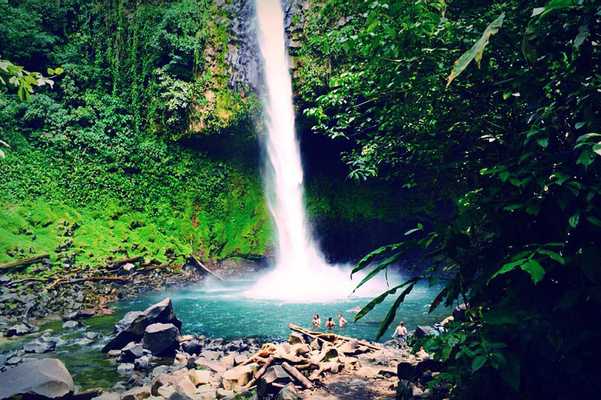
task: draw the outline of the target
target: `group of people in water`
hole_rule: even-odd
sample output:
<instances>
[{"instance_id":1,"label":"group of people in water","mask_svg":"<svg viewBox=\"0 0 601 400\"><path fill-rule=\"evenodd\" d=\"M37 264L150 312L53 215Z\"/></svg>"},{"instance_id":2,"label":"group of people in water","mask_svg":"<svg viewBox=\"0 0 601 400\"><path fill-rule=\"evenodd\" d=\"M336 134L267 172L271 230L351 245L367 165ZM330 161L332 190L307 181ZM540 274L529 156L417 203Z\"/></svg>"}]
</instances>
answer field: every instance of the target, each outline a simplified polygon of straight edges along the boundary
<instances>
[{"instance_id":1,"label":"group of people in water","mask_svg":"<svg viewBox=\"0 0 601 400\"><path fill-rule=\"evenodd\" d=\"M315 328L320 328L321 326L321 320L319 314L314 314L312 321L312 326ZM338 327L343 328L347 325L348 321L344 318L342 314L338 314L337 316L338 322ZM332 317L329 317L325 323L325 327L330 330L335 328L336 326L336 322L334 321Z\"/></svg>"},{"instance_id":2,"label":"group of people in water","mask_svg":"<svg viewBox=\"0 0 601 400\"><path fill-rule=\"evenodd\" d=\"M405 325L404 321L400 321L394 331L392 337L402 343L404 343L408 334L408 331ZM319 314L313 314L312 326L317 329L321 327L321 320ZM347 325L347 321L342 314L339 313L337 316L338 322L338 327L343 328ZM336 323L332 317L328 317L325 326L328 330L332 330L336 327Z\"/></svg>"}]
</instances>

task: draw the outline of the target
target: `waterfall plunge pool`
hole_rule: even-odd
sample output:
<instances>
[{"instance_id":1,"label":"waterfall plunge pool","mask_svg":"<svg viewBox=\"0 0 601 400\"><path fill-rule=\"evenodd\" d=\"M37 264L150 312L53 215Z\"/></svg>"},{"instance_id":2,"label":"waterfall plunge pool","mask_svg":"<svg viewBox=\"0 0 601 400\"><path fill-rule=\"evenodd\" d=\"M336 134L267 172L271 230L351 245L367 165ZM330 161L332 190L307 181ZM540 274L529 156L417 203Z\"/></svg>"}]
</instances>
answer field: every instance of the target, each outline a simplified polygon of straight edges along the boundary
<instances>
[{"instance_id":1,"label":"waterfall plunge pool","mask_svg":"<svg viewBox=\"0 0 601 400\"><path fill-rule=\"evenodd\" d=\"M289 334L288 323L309 327L313 313L320 313L323 326L328 316L336 317L339 312L350 322L344 329L335 329L336 333L370 340L374 340L380 324L394 300L394 295L386 300L358 322L352 322L356 310L369 302L370 298L346 299L327 302L306 303L282 302L247 298L243 294L255 281L235 281L224 284L208 280L201 284L142 293L138 297L121 301L115 304L115 314L108 316L97 316L83 321L83 326L76 329L63 329L61 321L52 321L42 326L38 334L12 339L5 339L0 342L0 355L7 355L44 332L59 340L54 352L41 354L26 354L25 357L58 357L64 362L79 386L84 389L96 387L111 388L116 382L123 381L125 377L117 375L115 363L100 351L111 335L114 324L128 311L141 310L167 297L172 299L176 314L183 324L182 334L204 335L210 338L222 338L229 340L246 337L253 337L263 340L285 340ZM450 310L443 307L428 315L429 304L441 288L422 285L415 288L398 310L395 323L403 319L410 330L419 325L427 325L440 321L449 314ZM99 339L91 344L82 344L82 339L91 332L99 333ZM394 327L391 327L381 340L389 340Z\"/></svg>"},{"instance_id":2,"label":"waterfall plunge pool","mask_svg":"<svg viewBox=\"0 0 601 400\"><path fill-rule=\"evenodd\" d=\"M246 298L243 294L254 281L237 281L225 283L220 283L210 280L205 283L195 286L146 293L135 299L124 301L118 304L119 314L133 310L141 310L167 297L172 299L177 316L183 323L183 334L195 334L215 338L234 339L244 337L253 337L278 340L286 339L289 333L288 324L293 323L310 328L311 319L314 313L319 313L323 326L328 317L336 318L337 314L341 314L350 322L345 328L334 330L341 334L369 340L375 340L379 326L396 297L391 296L358 322L352 322L356 311L368 303L372 298L351 298L326 302L299 303ZM404 320L409 329L413 329L418 325L432 324L441 320L451 312L443 307L430 314L428 312L430 303L441 288L421 285L415 288L398 310L395 321ZM391 327L381 340L388 340L395 327Z\"/></svg>"}]
</instances>

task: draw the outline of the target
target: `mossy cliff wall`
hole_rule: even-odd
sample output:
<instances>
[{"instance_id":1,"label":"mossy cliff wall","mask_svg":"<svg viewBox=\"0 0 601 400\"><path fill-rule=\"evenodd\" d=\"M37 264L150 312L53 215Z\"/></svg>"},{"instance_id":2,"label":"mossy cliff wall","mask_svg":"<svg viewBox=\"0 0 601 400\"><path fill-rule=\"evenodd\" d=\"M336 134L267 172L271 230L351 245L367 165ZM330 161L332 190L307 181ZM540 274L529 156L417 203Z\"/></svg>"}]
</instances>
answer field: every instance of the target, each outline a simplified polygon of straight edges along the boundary
<instances>
[{"instance_id":1,"label":"mossy cliff wall","mask_svg":"<svg viewBox=\"0 0 601 400\"><path fill-rule=\"evenodd\" d=\"M179 0L171 2L112 0L104 3L73 0L50 5L40 0L29 0L18 3L0 5L0 43L31 43L31 47L6 46L1 56L34 71L61 64L65 70L52 90L41 90L28 102L19 102L10 90L0 93L0 124L3 139L12 145L4 160L0 160L0 263L48 252L56 271L74 264L96 266L112 258L140 255L163 262L182 263L189 254L217 260L235 256L268 255L272 240L269 219L263 196L255 121L260 109L254 91L259 83L259 65L253 42L252 1ZM370 187L349 185L343 178L324 176L309 177L308 204L311 217L322 222L319 230L326 233L336 226L352 227L354 223L395 220L399 211L380 206ZM295 2L288 10L303 10ZM289 13L290 23L298 19Z\"/></svg>"}]
</instances>

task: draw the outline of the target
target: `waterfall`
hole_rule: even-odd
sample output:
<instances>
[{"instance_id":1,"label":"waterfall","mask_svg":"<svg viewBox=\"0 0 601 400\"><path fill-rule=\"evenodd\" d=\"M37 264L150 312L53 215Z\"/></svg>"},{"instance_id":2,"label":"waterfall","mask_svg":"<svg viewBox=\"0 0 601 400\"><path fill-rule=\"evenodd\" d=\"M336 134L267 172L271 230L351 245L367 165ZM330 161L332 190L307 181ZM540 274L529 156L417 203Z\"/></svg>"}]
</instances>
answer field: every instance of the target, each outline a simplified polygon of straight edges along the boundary
<instances>
[{"instance_id":1,"label":"waterfall","mask_svg":"<svg viewBox=\"0 0 601 400\"><path fill-rule=\"evenodd\" d=\"M349 278L348 270L328 265L315 242L305 212L303 186L303 172L299 145L295 130L295 122L289 61L285 41L284 16L280 0L256 0L256 16L258 40L263 67L264 84L261 93L264 110L266 132L263 141L266 157L264 178L268 205L275 230L276 238L275 269L259 280L255 286L245 294L251 297L260 298L270 298L293 301L319 301L346 297L351 294L354 284Z\"/></svg>"}]
</instances>

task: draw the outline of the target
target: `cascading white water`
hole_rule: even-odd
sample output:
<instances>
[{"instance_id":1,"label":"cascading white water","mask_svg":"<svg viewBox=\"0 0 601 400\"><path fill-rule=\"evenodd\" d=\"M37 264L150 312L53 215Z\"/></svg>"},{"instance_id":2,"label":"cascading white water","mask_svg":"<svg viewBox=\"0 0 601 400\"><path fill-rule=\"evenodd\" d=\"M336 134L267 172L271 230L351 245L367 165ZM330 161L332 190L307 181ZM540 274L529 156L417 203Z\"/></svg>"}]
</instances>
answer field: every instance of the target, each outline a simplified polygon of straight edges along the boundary
<instances>
[{"instance_id":1,"label":"cascading white water","mask_svg":"<svg viewBox=\"0 0 601 400\"><path fill-rule=\"evenodd\" d=\"M285 41L284 17L280 0L256 0L256 10L258 41L263 62L265 83L262 95L264 109L266 132L264 143L267 160L265 180L269 209L274 223L277 236L276 261L275 269L259 281L246 295L255 298L270 298L288 301L320 301L343 298L351 294L354 284L349 278L348 270L328 265L315 243L305 213L303 189L303 172L298 141L296 136L291 81L288 56Z\"/></svg>"}]
</instances>

